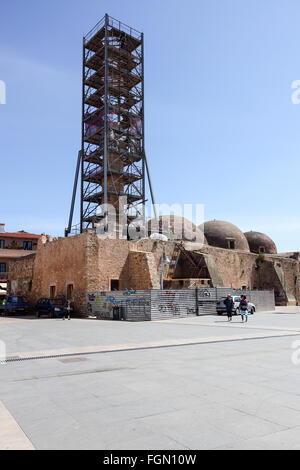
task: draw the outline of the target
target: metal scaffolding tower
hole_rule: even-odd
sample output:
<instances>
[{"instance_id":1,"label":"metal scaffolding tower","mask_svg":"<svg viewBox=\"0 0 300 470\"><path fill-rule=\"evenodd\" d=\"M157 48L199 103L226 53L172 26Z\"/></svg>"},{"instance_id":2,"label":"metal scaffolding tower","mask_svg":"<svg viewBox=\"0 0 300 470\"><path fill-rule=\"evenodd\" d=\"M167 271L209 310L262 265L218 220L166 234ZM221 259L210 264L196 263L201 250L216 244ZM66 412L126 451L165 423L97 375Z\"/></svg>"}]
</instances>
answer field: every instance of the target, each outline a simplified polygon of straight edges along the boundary
<instances>
[{"instance_id":1,"label":"metal scaffolding tower","mask_svg":"<svg viewBox=\"0 0 300 470\"><path fill-rule=\"evenodd\" d=\"M82 123L81 170L81 205L80 232L84 231L107 216L106 205L111 203L118 215L126 215L129 221L139 218L144 219L145 185L144 118L144 65L143 34L117 20L106 15L83 39ZM126 197L126 203L120 205L120 196Z\"/></svg>"}]
</instances>

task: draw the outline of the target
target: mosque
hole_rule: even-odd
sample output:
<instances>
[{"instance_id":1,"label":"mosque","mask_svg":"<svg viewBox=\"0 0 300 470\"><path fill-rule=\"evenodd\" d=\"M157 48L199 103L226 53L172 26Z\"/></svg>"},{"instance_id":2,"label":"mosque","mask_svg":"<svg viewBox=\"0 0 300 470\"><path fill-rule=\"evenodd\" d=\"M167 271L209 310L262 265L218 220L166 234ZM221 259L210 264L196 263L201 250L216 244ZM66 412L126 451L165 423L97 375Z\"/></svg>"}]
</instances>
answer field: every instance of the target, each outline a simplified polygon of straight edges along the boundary
<instances>
[{"instance_id":1,"label":"mosque","mask_svg":"<svg viewBox=\"0 0 300 470\"><path fill-rule=\"evenodd\" d=\"M197 227L190 221L178 216L170 215L149 221L146 229L137 240L131 240L126 237L111 237L111 234L99 235L94 228L78 235L66 238L52 238L45 235L40 238L36 252L11 262L9 280L10 292L27 294L32 302L41 297L51 297L62 294L73 300L78 311L85 313L87 292L161 289L163 280L164 289L183 289L215 287L224 287L236 289L273 290L276 305L297 305L300 301L299 252L278 253L275 243L268 235L254 231L243 233L238 227L227 221L214 220L208 221Z\"/></svg>"}]
</instances>

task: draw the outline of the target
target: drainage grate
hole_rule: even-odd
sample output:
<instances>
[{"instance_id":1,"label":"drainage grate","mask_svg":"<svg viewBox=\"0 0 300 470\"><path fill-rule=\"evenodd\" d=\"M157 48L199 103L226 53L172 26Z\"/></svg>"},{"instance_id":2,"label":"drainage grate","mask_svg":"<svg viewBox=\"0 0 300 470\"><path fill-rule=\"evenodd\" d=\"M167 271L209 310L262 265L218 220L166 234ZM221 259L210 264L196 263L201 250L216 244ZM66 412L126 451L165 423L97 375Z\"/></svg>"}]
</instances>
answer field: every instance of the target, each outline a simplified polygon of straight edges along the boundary
<instances>
[{"instance_id":1,"label":"drainage grate","mask_svg":"<svg viewBox=\"0 0 300 470\"><path fill-rule=\"evenodd\" d=\"M124 349L112 349L101 351L87 351L79 353L68 353L45 355L22 357L18 356L14 357L12 356L6 358L6 363L21 361L35 360L48 359L69 358L77 356L88 355L106 354L119 353L148 350L152 350L192 346L200 345L228 343L247 341L292 337L299 337L299 332L295 333L279 335L279 334L248 337L243 337L215 339L203 340L189 342L173 344L164 344L130 347L124 347Z\"/></svg>"},{"instance_id":2,"label":"drainage grate","mask_svg":"<svg viewBox=\"0 0 300 470\"><path fill-rule=\"evenodd\" d=\"M6 361L15 361L20 360L20 356L16 355L17 356L8 356L6 357Z\"/></svg>"}]
</instances>

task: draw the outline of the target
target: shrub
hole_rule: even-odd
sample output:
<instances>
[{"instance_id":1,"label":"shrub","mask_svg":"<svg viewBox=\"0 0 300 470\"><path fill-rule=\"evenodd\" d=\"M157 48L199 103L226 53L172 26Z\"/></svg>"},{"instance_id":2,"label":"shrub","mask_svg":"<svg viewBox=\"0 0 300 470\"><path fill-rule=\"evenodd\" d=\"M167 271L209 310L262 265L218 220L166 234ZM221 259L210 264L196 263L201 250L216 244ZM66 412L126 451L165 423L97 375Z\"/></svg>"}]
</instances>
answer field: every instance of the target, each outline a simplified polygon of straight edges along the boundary
<instances>
[{"instance_id":1,"label":"shrub","mask_svg":"<svg viewBox=\"0 0 300 470\"><path fill-rule=\"evenodd\" d=\"M264 262L265 260L265 254L263 253L259 253L256 259L256 262Z\"/></svg>"}]
</instances>

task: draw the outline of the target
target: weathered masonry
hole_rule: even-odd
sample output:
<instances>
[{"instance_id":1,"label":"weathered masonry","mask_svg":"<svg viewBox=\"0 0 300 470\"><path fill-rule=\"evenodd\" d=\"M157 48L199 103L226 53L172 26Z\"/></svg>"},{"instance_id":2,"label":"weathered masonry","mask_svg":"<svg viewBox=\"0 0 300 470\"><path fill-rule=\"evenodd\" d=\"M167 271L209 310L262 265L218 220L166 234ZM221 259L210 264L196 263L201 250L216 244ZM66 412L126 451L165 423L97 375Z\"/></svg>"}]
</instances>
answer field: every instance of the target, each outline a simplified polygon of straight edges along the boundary
<instances>
[{"instance_id":1,"label":"weathered masonry","mask_svg":"<svg viewBox=\"0 0 300 470\"><path fill-rule=\"evenodd\" d=\"M29 256L10 262L9 277L9 292L27 294L33 304L39 297L51 297L62 294L73 300L76 310L83 315L87 315L86 304L86 293L133 290L159 290L161 286L162 256L170 261L163 263L164 288L169 291L175 289L191 290L197 287L224 287L229 286L235 289L249 289L251 280L252 290L273 290L276 294L276 304L295 305L300 300L299 289L299 262L297 252L284 255L266 253L260 258L257 253L245 251L188 242L162 241L145 238L135 241L103 238L92 231L68 238L52 239L43 235L38 244L37 251Z\"/></svg>"}]
</instances>

